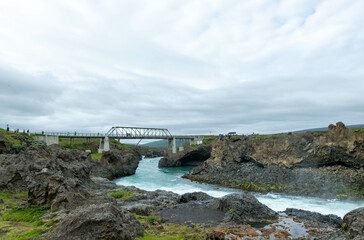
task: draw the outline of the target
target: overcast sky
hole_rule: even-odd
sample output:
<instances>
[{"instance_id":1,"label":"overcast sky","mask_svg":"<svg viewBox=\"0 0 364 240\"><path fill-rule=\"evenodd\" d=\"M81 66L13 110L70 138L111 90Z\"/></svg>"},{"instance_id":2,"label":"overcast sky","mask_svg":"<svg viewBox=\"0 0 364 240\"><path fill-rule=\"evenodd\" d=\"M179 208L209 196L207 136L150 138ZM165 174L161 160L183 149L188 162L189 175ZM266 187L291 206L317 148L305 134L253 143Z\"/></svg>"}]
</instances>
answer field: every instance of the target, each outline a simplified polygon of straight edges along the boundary
<instances>
[{"instance_id":1,"label":"overcast sky","mask_svg":"<svg viewBox=\"0 0 364 240\"><path fill-rule=\"evenodd\" d=\"M231 130L240 133L270 133L325 126L342 120L346 124L364 123L364 0L287 0L283 1L265 0L242 0L121 1L86 1L62 0L56 1L0 0L0 127L5 129L7 123L12 128L52 131L105 132L114 125L168 128L172 134L224 133Z\"/></svg>"}]
</instances>

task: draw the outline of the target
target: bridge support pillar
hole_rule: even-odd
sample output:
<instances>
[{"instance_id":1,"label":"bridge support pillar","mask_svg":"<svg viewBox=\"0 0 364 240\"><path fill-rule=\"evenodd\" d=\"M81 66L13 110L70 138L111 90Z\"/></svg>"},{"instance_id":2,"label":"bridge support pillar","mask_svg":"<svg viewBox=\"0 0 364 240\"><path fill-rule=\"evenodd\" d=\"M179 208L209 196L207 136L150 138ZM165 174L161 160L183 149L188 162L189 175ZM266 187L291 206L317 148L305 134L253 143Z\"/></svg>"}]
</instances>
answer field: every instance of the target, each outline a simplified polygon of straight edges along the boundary
<instances>
[{"instance_id":1,"label":"bridge support pillar","mask_svg":"<svg viewBox=\"0 0 364 240\"><path fill-rule=\"evenodd\" d=\"M104 151L108 151L110 150L109 139L106 135L105 138L101 138L100 141L98 152L98 153L102 153Z\"/></svg>"},{"instance_id":2,"label":"bridge support pillar","mask_svg":"<svg viewBox=\"0 0 364 240\"><path fill-rule=\"evenodd\" d=\"M177 153L176 141L175 137L168 139L168 148L171 149L172 149L172 153L174 154Z\"/></svg>"},{"instance_id":3,"label":"bridge support pillar","mask_svg":"<svg viewBox=\"0 0 364 240\"><path fill-rule=\"evenodd\" d=\"M203 140L204 136L195 136L194 138L190 140L190 145L199 145L203 143Z\"/></svg>"},{"instance_id":4,"label":"bridge support pillar","mask_svg":"<svg viewBox=\"0 0 364 240\"><path fill-rule=\"evenodd\" d=\"M43 141L45 142L47 146L54 144L59 144L59 136L53 135L44 135L40 136L34 136L34 140L35 139L39 141Z\"/></svg>"}]
</instances>

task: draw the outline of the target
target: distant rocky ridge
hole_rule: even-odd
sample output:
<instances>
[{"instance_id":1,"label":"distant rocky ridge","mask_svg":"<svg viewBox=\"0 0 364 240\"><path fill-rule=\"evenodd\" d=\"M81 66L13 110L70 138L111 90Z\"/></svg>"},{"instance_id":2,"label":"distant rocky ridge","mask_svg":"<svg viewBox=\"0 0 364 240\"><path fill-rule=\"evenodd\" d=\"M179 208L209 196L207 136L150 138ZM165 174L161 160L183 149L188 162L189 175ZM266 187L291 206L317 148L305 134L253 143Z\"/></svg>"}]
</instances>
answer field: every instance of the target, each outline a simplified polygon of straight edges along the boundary
<instances>
[{"instance_id":1,"label":"distant rocky ridge","mask_svg":"<svg viewBox=\"0 0 364 240\"><path fill-rule=\"evenodd\" d=\"M328 126L329 131L325 133L308 132L300 134L280 134L268 136L262 135L256 135L240 137L234 137L230 139L217 139L213 144L210 158L201 165L192 170L192 172L184 177L197 181L221 184L227 186L262 192L272 191L303 195L327 197L355 197L364 198L364 131L355 132L345 127L343 123Z\"/></svg>"}]
</instances>

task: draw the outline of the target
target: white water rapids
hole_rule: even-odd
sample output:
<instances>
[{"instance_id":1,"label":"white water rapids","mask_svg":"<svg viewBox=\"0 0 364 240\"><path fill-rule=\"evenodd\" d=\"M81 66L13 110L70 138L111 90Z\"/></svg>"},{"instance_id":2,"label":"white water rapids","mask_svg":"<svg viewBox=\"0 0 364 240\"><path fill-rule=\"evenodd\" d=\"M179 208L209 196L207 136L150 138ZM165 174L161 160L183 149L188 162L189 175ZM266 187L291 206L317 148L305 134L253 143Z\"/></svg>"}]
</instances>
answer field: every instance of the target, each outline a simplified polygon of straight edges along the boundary
<instances>
[{"instance_id":1,"label":"white water rapids","mask_svg":"<svg viewBox=\"0 0 364 240\"><path fill-rule=\"evenodd\" d=\"M121 178L115 180L116 184L124 186L134 186L141 189L149 191L153 191L158 189L162 190L171 191L179 194L183 194L189 192L195 192L199 191L204 192L214 197L221 197L228 194L241 192L241 190L229 188L226 188L214 185L197 183L180 177L191 169L191 167L165 168L158 168L158 162L161 158L143 158L140 162L135 175ZM269 193L270 194L263 194L253 193L258 200L272 209L276 211L283 211L287 208L295 208L318 212L324 214L334 214L343 217L347 212L360 207L364 207L364 200L356 201L333 199L327 199L286 195Z\"/></svg>"}]
</instances>

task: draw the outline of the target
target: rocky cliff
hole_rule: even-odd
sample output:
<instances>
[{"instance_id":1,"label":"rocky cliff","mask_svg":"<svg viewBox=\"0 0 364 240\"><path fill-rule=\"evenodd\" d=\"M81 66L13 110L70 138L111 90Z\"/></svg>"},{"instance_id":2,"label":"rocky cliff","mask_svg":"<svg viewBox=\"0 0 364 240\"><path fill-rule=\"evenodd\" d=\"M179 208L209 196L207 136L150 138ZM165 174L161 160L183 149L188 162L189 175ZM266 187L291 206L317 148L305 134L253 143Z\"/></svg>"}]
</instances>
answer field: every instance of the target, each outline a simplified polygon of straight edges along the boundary
<instances>
[{"instance_id":1,"label":"rocky cliff","mask_svg":"<svg viewBox=\"0 0 364 240\"><path fill-rule=\"evenodd\" d=\"M158 167L170 167L191 166L197 166L203 162L210 157L211 151L211 146L203 145L198 146L197 148L193 148L189 145L185 145L184 147L184 151L176 153L176 154L169 153L159 161Z\"/></svg>"},{"instance_id":2,"label":"rocky cliff","mask_svg":"<svg viewBox=\"0 0 364 240\"><path fill-rule=\"evenodd\" d=\"M257 135L216 140L213 144L211 156L204 164L196 168L186 177L193 180L221 184L259 192L275 191L295 194L332 197L364 197L364 131L354 131L345 127L343 123L339 122L335 125L330 125L328 132L309 132L298 134Z\"/></svg>"}]
</instances>

